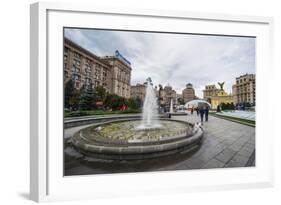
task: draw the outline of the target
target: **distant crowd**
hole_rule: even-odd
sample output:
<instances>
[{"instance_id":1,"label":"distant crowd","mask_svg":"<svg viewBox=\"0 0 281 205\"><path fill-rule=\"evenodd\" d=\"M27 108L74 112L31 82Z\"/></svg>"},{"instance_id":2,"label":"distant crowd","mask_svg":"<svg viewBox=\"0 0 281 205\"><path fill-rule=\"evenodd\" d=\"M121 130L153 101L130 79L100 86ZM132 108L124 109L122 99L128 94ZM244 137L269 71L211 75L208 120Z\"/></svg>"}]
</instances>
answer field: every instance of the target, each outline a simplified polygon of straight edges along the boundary
<instances>
[{"instance_id":1,"label":"distant crowd","mask_svg":"<svg viewBox=\"0 0 281 205\"><path fill-rule=\"evenodd\" d=\"M206 106L200 106L195 108L193 107L191 108L191 112L192 116L195 110L197 114L197 116L200 116L201 122L203 125L204 117L206 122L208 121L209 109L210 109L208 105L204 105Z\"/></svg>"}]
</instances>

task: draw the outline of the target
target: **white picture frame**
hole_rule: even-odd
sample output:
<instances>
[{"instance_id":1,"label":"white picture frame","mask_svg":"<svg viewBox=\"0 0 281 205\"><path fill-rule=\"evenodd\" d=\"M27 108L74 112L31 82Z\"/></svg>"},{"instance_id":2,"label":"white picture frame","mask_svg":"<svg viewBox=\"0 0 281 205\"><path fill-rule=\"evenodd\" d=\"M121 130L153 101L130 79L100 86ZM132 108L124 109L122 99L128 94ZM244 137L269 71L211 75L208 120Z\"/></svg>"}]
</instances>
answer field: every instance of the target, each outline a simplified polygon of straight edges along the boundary
<instances>
[{"instance_id":1,"label":"white picture frame","mask_svg":"<svg viewBox=\"0 0 281 205\"><path fill-rule=\"evenodd\" d=\"M30 86L30 117L31 121L30 134L30 198L35 201L51 201L55 200L90 199L107 197L150 194L177 193L181 192L230 189L273 186L273 132L270 128L271 115L267 112L266 108L271 106L268 95L267 89L271 89L270 78L270 73L272 69L273 19L269 17L246 16L175 11L165 11L113 8L100 8L92 4L44 3L31 4L30 27L30 75L31 79ZM256 141L256 166L252 168L197 170L166 172L154 172L125 174L64 177L62 172L63 106L62 86L63 72L58 66L62 65L63 40L61 35L64 26L70 26L108 28L138 30L181 32L208 34L233 35L243 36L244 35L257 36L257 48L256 52L257 62L257 92ZM268 83L267 88L261 84ZM262 119L269 119L265 123Z\"/></svg>"}]
</instances>

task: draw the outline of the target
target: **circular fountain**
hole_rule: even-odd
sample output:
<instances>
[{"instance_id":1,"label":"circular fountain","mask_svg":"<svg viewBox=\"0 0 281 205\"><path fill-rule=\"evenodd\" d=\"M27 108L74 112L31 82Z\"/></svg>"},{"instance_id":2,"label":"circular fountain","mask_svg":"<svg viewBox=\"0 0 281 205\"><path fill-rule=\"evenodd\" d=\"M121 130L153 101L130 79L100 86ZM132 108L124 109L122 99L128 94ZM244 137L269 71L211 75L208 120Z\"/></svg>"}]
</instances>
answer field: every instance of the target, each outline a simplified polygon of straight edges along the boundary
<instances>
[{"instance_id":1,"label":"circular fountain","mask_svg":"<svg viewBox=\"0 0 281 205\"><path fill-rule=\"evenodd\" d=\"M142 118L113 120L105 122L97 123L95 125L87 127L75 133L71 140L73 145L81 152L88 156L99 158L112 159L138 159L151 158L160 156L164 156L183 151L189 151L199 146L200 143L203 136L203 130L198 126L194 126L193 124L182 121L167 119L159 119L158 114L158 107L154 89L150 78L148 78L146 84L146 94L143 106Z\"/></svg>"}]
</instances>

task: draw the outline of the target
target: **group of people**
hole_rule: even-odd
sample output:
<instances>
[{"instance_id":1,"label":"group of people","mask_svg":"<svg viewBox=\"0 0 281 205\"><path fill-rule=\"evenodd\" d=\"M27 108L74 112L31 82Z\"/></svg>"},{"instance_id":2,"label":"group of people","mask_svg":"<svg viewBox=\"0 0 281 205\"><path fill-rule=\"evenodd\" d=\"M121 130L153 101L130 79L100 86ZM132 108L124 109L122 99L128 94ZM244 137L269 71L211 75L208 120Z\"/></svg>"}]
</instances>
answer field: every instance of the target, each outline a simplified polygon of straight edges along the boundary
<instances>
[{"instance_id":1,"label":"group of people","mask_svg":"<svg viewBox=\"0 0 281 205\"><path fill-rule=\"evenodd\" d=\"M197 113L197 116L201 115L200 116L202 125L203 123L204 118L205 116L205 121L208 121L209 110L209 106L207 105L203 106L201 106L194 108L193 106L191 109L191 113L193 116L194 109Z\"/></svg>"}]
</instances>

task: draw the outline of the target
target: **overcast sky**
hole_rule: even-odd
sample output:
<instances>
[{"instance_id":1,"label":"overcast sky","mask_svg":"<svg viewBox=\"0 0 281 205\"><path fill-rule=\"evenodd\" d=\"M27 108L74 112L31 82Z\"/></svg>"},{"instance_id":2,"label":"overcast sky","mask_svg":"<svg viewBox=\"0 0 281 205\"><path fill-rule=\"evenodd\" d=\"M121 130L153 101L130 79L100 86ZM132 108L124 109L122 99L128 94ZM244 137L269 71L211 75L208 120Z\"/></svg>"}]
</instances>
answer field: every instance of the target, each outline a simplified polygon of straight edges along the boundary
<instances>
[{"instance_id":1,"label":"overcast sky","mask_svg":"<svg viewBox=\"0 0 281 205\"><path fill-rule=\"evenodd\" d=\"M248 73L255 73L255 38L197 35L160 33L138 32L116 31L112 31L88 29L65 29L65 36L90 51L99 56L114 55L115 50L118 50L125 58L131 62L132 69L131 84L143 83L147 77L151 77L154 85L162 84L164 86L170 84L180 95L187 83L192 83L194 87L197 96L202 97L205 85L225 81L225 90L232 93L232 86L235 82L235 77Z\"/></svg>"}]
</instances>

